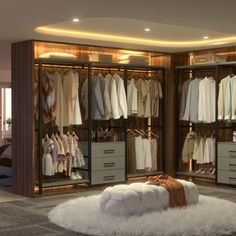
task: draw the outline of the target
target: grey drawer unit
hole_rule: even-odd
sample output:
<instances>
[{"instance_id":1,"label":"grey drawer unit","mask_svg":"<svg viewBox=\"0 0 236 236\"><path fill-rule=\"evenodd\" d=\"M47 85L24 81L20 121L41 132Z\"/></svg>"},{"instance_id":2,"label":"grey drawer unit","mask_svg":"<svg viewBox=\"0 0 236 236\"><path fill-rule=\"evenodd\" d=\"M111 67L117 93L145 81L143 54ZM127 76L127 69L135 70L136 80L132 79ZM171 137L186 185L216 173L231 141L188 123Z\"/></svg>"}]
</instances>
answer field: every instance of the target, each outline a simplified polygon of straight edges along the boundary
<instances>
[{"instance_id":1,"label":"grey drawer unit","mask_svg":"<svg viewBox=\"0 0 236 236\"><path fill-rule=\"evenodd\" d=\"M125 155L125 143L123 142L103 142L101 143L92 143L91 146L91 152L92 157L97 157L114 156L118 156ZM80 145L79 146L84 156L88 156L88 144L87 142L85 143L80 143Z\"/></svg>"},{"instance_id":2,"label":"grey drawer unit","mask_svg":"<svg viewBox=\"0 0 236 236\"><path fill-rule=\"evenodd\" d=\"M236 158L236 143L230 142L218 142L218 156L223 157L227 157Z\"/></svg>"},{"instance_id":3,"label":"grey drawer unit","mask_svg":"<svg viewBox=\"0 0 236 236\"><path fill-rule=\"evenodd\" d=\"M93 185L99 184L112 183L125 181L125 173L124 169L119 169L115 170L101 171L96 171L92 172L92 176L91 183Z\"/></svg>"},{"instance_id":4,"label":"grey drawer unit","mask_svg":"<svg viewBox=\"0 0 236 236\"><path fill-rule=\"evenodd\" d=\"M218 170L220 170L235 171L236 173L236 158L234 159L227 158L221 157L223 158L219 157L218 160Z\"/></svg>"},{"instance_id":5,"label":"grey drawer unit","mask_svg":"<svg viewBox=\"0 0 236 236\"><path fill-rule=\"evenodd\" d=\"M92 170L97 171L103 171L117 169L124 169L125 167L125 160L124 156L119 156L115 157L110 157L96 158L92 158Z\"/></svg>"},{"instance_id":6,"label":"grey drawer unit","mask_svg":"<svg viewBox=\"0 0 236 236\"><path fill-rule=\"evenodd\" d=\"M223 183L227 184L236 185L236 143L230 142L219 142L218 145L218 154L217 159L218 163L217 168L217 172L218 176L217 181L219 183Z\"/></svg>"},{"instance_id":7,"label":"grey drawer unit","mask_svg":"<svg viewBox=\"0 0 236 236\"><path fill-rule=\"evenodd\" d=\"M110 183L120 182L125 181L125 142L104 142L100 143L91 143L91 185ZM79 146L84 156L88 156L88 142L80 142ZM88 171L83 171L84 176L88 176Z\"/></svg>"},{"instance_id":8,"label":"grey drawer unit","mask_svg":"<svg viewBox=\"0 0 236 236\"><path fill-rule=\"evenodd\" d=\"M218 181L219 183L223 183L227 184L236 185L236 172L233 172L220 170L218 172Z\"/></svg>"}]
</instances>

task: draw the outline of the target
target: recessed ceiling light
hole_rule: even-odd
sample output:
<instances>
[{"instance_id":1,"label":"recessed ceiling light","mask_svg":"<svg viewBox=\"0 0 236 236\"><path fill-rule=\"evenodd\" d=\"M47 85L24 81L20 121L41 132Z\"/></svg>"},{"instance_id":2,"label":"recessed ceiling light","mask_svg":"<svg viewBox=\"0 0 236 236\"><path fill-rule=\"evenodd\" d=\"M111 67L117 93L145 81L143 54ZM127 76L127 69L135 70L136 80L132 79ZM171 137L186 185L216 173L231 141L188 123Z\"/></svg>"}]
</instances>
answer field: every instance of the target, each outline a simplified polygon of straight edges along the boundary
<instances>
[{"instance_id":1,"label":"recessed ceiling light","mask_svg":"<svg viewBox=\"0 0 236 236\"><path fill-rule=\"evenodd\" d=\"M75 18L71 21L75 22L79 22L80 20L77 18Z\"/></svg>"},{"instance_id":2,"label":"recessed ceiling light","mask_svg":"<svg viewBox=\"0 0 236 236\"><path fill-rule=\"evenodd\" d=\"M210 37L208 36L203 36L203 39L208 39Z\"/></svg>"},{"instance_id":3,"label":"recessed ceiling light","mask_svg":"<svg viewBox=\"0 0 236 236\"><path fill-rule=\"evenodd\" d=\"M152 31L150 30L152 29L148 28L143 29L147 32Z\"/></svg>"}]
</instances>

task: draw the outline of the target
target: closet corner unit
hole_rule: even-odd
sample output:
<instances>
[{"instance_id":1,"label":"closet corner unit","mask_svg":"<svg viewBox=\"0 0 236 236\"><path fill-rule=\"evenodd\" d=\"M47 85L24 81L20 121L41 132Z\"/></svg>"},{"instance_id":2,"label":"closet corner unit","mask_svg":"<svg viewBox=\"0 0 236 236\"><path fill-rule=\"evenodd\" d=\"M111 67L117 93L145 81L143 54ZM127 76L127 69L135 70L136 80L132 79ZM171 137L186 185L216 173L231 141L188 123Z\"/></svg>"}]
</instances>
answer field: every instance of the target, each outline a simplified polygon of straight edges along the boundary
<instances>
[{"instance_id":1,"label":"closet corner unit","mask_svg":"<svg viewBox=\"0 0 236 236\"><path fill-rule=\"evenodd\" d=\"M164 172L164 122L165 110L164 106L165 92L165 68L160 66L137 65L131 64L119 64L117 57L122 54L119 49L102 48L91 46L35 41L31 40L12 44L13 120L13 140L12 144L13 166L13 192L25 196L32 197L37 193L41 193L45 190L60 186L81 184L86 186L109 183L124 182L129 178L160 174ZM107 63L89 61L89 54L93 48L94 52L112 54L114 61ZM43 54L57 51L66 52L71 57L58 59L39 57ZM156 53L145 52L149 57L149 61L156 61L151 57ZM103 98L111 99L109 105Z\"/></svg>"},{"instance_id":2,"label":"closet corner unit","mask_svg":"<svg viewBox=\"0 0 236 236\"><path fill-rule=\"evenodd\" d=\"M212 180L219 184L222 183L235 185L235 177L234 170L235 164L233 158L236 143L232 143L233 135L233 130L235 130L235 124L233 120L232 102L234 103L235 99L231 93L231 86L229 89L229 95L226 94L228 84L228 80L232 82L229 86L233 85L236 62L225 62L223 63L199 65L179 66L175 68L176 88L176 159L177 175L181 176ZM227 112L227 105L230 109L229 115Z\"/></svg>"}]
</instances>

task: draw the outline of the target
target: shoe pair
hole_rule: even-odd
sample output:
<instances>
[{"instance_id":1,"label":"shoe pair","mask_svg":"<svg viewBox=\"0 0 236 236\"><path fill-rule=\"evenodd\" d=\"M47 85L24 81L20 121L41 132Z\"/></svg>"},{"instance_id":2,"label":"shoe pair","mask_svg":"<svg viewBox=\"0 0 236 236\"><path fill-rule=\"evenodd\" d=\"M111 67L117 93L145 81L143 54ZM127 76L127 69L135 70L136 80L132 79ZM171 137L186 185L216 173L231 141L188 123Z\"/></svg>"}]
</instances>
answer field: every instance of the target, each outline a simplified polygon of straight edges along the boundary
<instances>
[{"instance_id":1,"label":"shoe pair","mask_svg":"<svg viewBox=\"0 0 236 236\"><path fill-rule=\"evenodd\" d=\"M82 179L82 178L78 171L74 172L72 172L70 178L72 180Z\"/></svg>"}]
</instances>

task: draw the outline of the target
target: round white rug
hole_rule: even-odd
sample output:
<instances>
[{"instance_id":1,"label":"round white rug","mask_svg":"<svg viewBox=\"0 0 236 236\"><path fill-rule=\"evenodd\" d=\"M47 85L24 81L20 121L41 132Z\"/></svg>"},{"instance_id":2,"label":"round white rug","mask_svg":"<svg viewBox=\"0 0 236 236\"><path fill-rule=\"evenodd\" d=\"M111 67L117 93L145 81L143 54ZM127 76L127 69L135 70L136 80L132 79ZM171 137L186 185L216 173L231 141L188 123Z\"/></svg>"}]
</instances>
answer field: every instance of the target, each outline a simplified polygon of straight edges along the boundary
<instances>
[{"instance_id":1,"label":"round white rug","mask_svg":"<svg viewBox=\"0 0 236 236\"><path fill-rule=\"evenodd\" d=\"M141 216L132 216L128 218L124 218L107 215L100 210L99 203L100 194L95 196L83 197L70 200L57 206L50 212L48 216L51 222L70 230L82 233L94 235L123 235L127 236L129 235L142 236L146 235L167 236L171 235L180 236L227 235L233 235L230 233L236 232L236 204L229 201L211 197L201 196L198 204L182 209L170 209L160 212L149 212Z\"/></svg>"}]
</instances>

